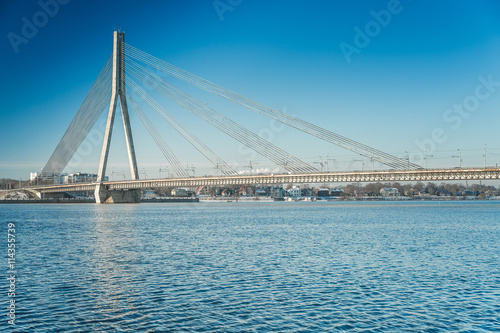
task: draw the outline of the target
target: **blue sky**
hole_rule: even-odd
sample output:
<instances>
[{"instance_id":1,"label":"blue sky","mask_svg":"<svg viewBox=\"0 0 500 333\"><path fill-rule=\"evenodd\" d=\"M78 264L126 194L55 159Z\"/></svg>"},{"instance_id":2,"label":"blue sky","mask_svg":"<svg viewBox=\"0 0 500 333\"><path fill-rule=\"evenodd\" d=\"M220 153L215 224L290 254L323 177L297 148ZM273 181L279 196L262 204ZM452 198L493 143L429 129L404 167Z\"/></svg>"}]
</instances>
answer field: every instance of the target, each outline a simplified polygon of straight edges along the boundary
<instances>
[{"instance_id":1,"label":"blue sky","mask_svg":"<svg viewBox=\"0 0 500 333\"><path fill-rule=\"evenodd\" d=\"M500 145L496 136L500 117L500 5L497 1L271 1L251 0L141 1L65 1L23 44L13 45L8 36L23 36L23 24L42 18L43 7L36 1L1 1L0 6L1 55L0 162L0 177L27 178L30 171L40 170L46 163L112 51L112 34L119 22L129 44L207 79L259 101L381 150L423 165L423 151L427 149L427 167L458 167L458 148L461 152L463 166L482 166L485 143L488 166L500 163ZM252 130L269 138L274 143L315 166L329 154L329 170L368 169L372 167L368 160L289 128L284 128L255 113L214 97L172 79L171 82ZM254 167L269 170L276 168L273 163L249 152L238 143L174 105L166 103L167 108L217 153L240 170L245 170L251 159ZM157 177L160 166L165 169L167 163L135 115L131 115L141 177ZM183 164L196 165L196 175L215 173L214 168L157 117L148 113ZM122 128L117 117L108 172L116 179L128 177ZM85 151L67 167L66 172L96 170L100 151L98 144L88 143ZM345 55L346 45L357 52ZM383 24L377 23L375 16L384 18ZM390 19L382 13L391 13ZM356 35L361 31L365 38Z\"/></svg>"}]
</instances>

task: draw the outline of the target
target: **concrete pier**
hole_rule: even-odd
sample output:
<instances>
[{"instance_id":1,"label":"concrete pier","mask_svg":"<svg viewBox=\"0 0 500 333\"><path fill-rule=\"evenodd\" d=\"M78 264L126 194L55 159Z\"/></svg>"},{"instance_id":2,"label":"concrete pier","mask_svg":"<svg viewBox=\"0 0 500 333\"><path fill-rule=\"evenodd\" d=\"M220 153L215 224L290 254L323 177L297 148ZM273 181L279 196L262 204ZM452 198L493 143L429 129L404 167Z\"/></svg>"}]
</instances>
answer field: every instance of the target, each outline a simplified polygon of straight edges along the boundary
<instances>
[{"instance_id":1,"label":"concrete pier","mask_svg":"<svg viewBox=\"0 0 500 333\"><path fill-rule=\"evenodd\" d=\"M98 204L121 203L140 203L141 189L131 189L109 190L106 185L101 184L97 184L95 191L95 202Z\"/></svg>"}]
</instances>

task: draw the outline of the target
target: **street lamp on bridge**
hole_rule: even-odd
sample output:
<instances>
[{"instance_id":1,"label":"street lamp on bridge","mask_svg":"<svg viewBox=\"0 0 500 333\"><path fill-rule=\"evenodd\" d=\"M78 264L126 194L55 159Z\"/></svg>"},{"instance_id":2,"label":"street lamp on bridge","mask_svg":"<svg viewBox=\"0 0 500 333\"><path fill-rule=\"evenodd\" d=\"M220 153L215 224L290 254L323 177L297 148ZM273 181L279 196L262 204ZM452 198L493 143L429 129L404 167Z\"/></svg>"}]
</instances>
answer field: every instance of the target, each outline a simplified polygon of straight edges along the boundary
<instances>
[{"instance_id":1,"label":"street lamp on bridge","mask_svg":"<svg viewBox=\"0 0 500 333\"><path fill-rule=\"evenodd\" d=\"M486 170L486 144L484 144L483 159L484 157L484 167Z\"/></svg>"},{"instance_id":2,"label":"street lamp on bridge","mask_svg":"<svg viewBox=\"0 0 500 333\"><path fill-rule=\"evenodd\" d=\"M427 153L427 149L425 149L424 152L424 168L427 169L427 157L434 157L434 155L428 155Z\"/></svg>"},{"instance_id":3,"label":"street lamp on bridge","mask_svg":"<svg viewBox=\"0 0 500 333\"><path fill-rule=\"evenodd\" d=\"M329 170L329 165L328 161L336 162L338 160L334 159L330 159L329 156L329 154L327 154L326 159L326 172L330 171Z\"/></svg>"},{"instance_id":4,"label":"street lamp on bridge","mask_svg":"<svg viewBox=\"0 0 500 333\"><path fill-rule=\"evenodd\" d=\"M452 158L454 158L458 157L459 159L459 167L462 168L462 164L461 164L462 162L461 153L460 149L457 149L457 150L459 153L459 155L453 155Z\"/></svg>"},{"instance_id":5,"label":"street lamp on bridge","mask_svg":"<svg viewBox=\"0 0 500 333\"><path fill-rule=\"evenodd\" d=\"M218 178L219 174L219 162L217 162L215 167L212 169L216 169L216 175Z\"/></svg>"},{"instance_id":6,"label":"street lamp on bridge","mask_svg":"<svg viewBox=\"0 0 500 333\"><path fill-rule=\"evenodd\" d=\"M192 171L193 173L193 178L195 174L195 168L193 164L192 163L190 168L188 163L186 166L186 171L189 175L189 171Z\"/></svg>"}]
</instances>

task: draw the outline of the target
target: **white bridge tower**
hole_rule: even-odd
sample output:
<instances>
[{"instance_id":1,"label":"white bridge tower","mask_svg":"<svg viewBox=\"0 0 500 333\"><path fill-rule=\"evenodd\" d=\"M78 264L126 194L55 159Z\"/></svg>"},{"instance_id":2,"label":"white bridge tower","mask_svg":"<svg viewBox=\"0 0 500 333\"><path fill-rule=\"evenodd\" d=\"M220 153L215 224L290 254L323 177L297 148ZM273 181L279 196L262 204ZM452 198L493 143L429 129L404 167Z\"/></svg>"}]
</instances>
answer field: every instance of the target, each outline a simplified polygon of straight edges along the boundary
<instances>
[{"instance_id":1,"label":"white bridge tower","mask_svg":"<svg viewBox=\"0 0 500 333\"><path fill-rule=\"evenodd\" d=\"M114 32L113 52L112 89L111 98L103 144L97 178L98 185L96 187L95 193L96 203L138 202L139 202L140 190L119 191L107 189L102 183L105 179L106 171L113 128L118 100L119 98L124 128L132 180L138 180L138 170L131 128L126 96L125 79L125 56L124 33L118 30Z\"/></svg>"}]
</instances>

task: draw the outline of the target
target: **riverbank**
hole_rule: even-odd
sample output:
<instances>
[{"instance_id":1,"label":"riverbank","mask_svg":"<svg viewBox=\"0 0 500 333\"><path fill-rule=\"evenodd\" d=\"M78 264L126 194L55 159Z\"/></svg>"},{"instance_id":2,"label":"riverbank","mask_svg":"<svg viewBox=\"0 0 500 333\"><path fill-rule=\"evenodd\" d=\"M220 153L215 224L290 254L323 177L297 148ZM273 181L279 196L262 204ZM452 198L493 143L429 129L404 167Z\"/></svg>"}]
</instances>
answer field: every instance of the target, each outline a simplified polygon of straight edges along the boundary
<instances>
[{"instance_id":1,"label":"riverbank","mask_svg":"<svg viewBox=\"0 0 500 333\"><path fill-rule=\"evenodd\" d=\"M56 198L40 199L36 199L32 198L26 199L8 198L6 199L0 199L0 204L47 204L54 203L58 204L65 203L95 203L95 198Z\"/></svg>"},{"instance_id":2,"label":"riverbank","mask_svg":"<svg viewBox=\"0 0 500 333\"><path fill-rule=\"evenodd\" d=\"M55 203L53 204L70 203L74 204L77 203L95 203L95 199L90 197L88 198L60 198L38 199L31 198L25 199L26 198L21 199L15 198L0 199L0 204L48 204ZM199 202L199 198L170 197L172 198L145 198L141 199L141 202L146 203L180 203L195 202Z\"/></svg>"},{"instance_id":3,"label":"riverbank","mask_svg":"<svg viewBox=\"0 0 500 333\"><path fill-rule=\"evenodd\" d=\"M209 203L232 202L317 202L340 201L500 201L500 196L495 196L483 198L479 198L474 196L470 197L441 197L436 197L349 197L327 198L292 198L288 197L281 200L277 200L271 197L261 197L257 198L253 197L177 197L149 198L142 198L140 203L196 203L200 202ZM26 198L0 198L0 204L38 204L89 203L95 203L95 199L91 197L86 198L48 198L44 199Z\"/></svg>"}]
</instances>

